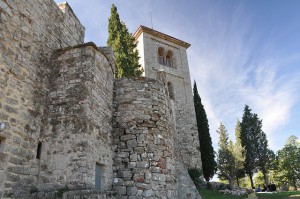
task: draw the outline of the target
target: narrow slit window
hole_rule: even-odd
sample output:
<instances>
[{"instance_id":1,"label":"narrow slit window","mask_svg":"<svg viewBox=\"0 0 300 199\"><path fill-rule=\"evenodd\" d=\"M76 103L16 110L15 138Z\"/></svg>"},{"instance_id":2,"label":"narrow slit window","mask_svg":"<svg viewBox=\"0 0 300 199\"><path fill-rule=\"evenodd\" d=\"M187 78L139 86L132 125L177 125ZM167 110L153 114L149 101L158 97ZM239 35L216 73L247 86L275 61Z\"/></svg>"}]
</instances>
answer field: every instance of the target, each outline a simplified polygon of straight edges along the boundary
<instances>
[{"instance_id":1,"label":"narrow slit window","mask_svg":"<svg viewBox=\"0 0 300 199\"><path fill-rule=\"evenodd\" d=\"M171 82L168 82L167 84L168 88L169 98L173 100L174 100L174 97L173 86Z\"/></svg>"},{"instance_id":2,"label":"narrow slit window","mask_svg":"<svg viewBox=\"0 0 300 199\"><path fill-rule=\"evenodd\" d=\"M42 146L42 142L39 142L37 147L37 151L36 158L39 159L41 158Z\"/></svg>"},{"instance_id":3,"label":"narrow slit window","mask_svg":"<svg viewBox=\"0 0 300 199\"><path fill-rule=\"evenodd\" d=\"M95 190L101 190L102 182L102 168L100 164L96 163L95 174Z\"/></svg>"},{"instance_id":4,"label":"narrow slit window","mask_svg":"<svg viewBox=\"0 0 300 199\"><path fill-rule=\"evenodd\" d=\"M169 67L174 67L173 60L173 52L169 50L166 57L166 65Z\"/></svg>"},{"instance_id":5,"label":"narrow slit window","mask_svg":"<svg viewBox=\"0 0 300 199\"><path fill-rule=\"evenodd\" d=\"M4 150L4 144L5 138L0 136L0 152L3 152Z\"/></svg>"},{"instance_id":6,"label":"narrow slit window","mask_svg":"<svg viewBox=\"0 0 300 199\"><path fill-rule=\"evenodd\" d=\"M164 49L160 47L159 49L158 47L158 60L159 64L164 65L165 65L164 54Z\"/></svg>"}]
</instances>

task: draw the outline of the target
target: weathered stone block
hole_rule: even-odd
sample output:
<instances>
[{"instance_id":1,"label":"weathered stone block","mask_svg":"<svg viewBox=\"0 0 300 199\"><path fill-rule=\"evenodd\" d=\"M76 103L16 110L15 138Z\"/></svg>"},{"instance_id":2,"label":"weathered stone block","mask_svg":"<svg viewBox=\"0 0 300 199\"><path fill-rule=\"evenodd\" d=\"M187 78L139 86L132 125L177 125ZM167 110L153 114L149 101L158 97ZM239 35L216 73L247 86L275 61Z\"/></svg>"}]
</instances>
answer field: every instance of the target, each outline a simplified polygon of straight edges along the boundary
<instances>
[{"instance_id":1,"label":"weathered stone block","mask_svg":"<svg viewBox=\"0 0 300 199\"><path fill-rule=\"evenodd\" d=\"M137 164L136 162L129 162L128 167L129 169L134 168L138 165Z\"/></svg>"},{"instance_id":2,"label":"weathered stone block","mask_svg":"<svg viewBox=\"0 0 300 199\"><path fill-rule=\"evenodd\" d=\"M121 178L115 178L113 181L113 185L123 185L124 184L124 180Z\"/></svg>"},{"instance_id":3,"label":"weathered stone block","mask_svg":"<svg viewBox=\"0 0 300 199\"><path fill-rule=\"evenodd\" d=\"M127 187L127 195L130 196L135 196L136 195L138 191L137 187Z\"/></svg>"},{"instance_id":4,"label":"weathered stone block","mask_svg":"<svg viewBox=\"0 0 300 199\"><path fill-rule=\"evenodd\" d=\"M141 183L136 183L136 187L139 189L149 189L153 186L151 184Z\"/></svg>"},{"instance_id":5,"label":"weathered stone block","mask_svg":"<svg viewBox=\"0 0 300 199\"><path fill-rule=\"evenodd\" d=\"M137 147L137 142L134 138L134 140L128 140L127 143L127 147L129 148L133 148Z\"/></svg>"},{"instance_id":6,"label":"weathered stone block","mask_svg":"<svg viewBox=\"0 0 300 199\"><path fill-rule=\"evenodd\" d=\"M122 170L118 171L117 177L122 178L126 180L127 179L131 179L132 175L132 171L128 170Z\"/></svg>"},{"instance_id":7,"label":"weathered stone block","mask_svg":"<svg viewBox=\"0 0 300 199\"><path fill-rule=\"evenodd\" d=\"M129 196L128 199L142 199L142 196Z\"/></svg>"},{"instance_id":8,"label":"weathered stone block","mask_svg":"<svg viewBox=\"0 0 300 199\"><path fill-rule=\"evenodd\" d=\"M141 162L137 162L136 165L137 168L148 168L150 166L148 161L143 161Z\"/></svg>"},{"instance_id":9,"label":"weathered stone block","mask_svg":"<svg viewBox=\"0 0 300 199\"><path fill-rule=\"evenodd\" d=\"M114 186L113 189L115 191L119 194L122 195L126 195L126 187L124 186Z\"/></svg>"},{"instance_id":10,"label":"weathered stone block","mask_svg":"<svg viewBox=\"0 0 300 199\"><path fill-rule=\"evenodd\" d=\"M137 161L137 154L134 154L130 155L130 161L134 162Z\"/></svg>"},{"instance_id":11,"label":"weathered stone block","mask_svg":"<svg viewBox=\"0 0 300 199\"><path fill-rule=\"evenodd\" d=\"M154 196L154 193L152 189L148 190L145 190L143 194L144 197L149 197Z\"/></svg>"}]
</instances>

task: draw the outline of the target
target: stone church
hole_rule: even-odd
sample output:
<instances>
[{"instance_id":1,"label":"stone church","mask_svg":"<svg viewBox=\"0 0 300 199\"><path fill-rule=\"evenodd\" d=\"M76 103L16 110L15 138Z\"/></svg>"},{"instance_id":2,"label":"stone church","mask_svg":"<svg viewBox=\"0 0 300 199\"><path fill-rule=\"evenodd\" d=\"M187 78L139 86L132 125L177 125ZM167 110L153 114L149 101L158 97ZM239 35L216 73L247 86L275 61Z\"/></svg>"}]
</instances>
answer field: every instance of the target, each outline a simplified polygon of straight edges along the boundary
<instances>
[{"instance_id":1,"label":"stone church","mask_svg":"<svg viewBox=\"0 0 300 199\"><path fill-rule=\"evenodd\" d=\"M84 43L84 35L85 29L67 3L56 4L53 0L0 0L0 199L17 198L61 198L72 199L79 198L118 199L170 199L201 198L188 174L187 169L195 167L201 169L201 158L186 49L191 45L183 41L141 25L134 34L140 55L140 62L144 70L143 77L115 79L114 54L110 47L98 47L93 43Z\"/></svg>"}]
</instances>

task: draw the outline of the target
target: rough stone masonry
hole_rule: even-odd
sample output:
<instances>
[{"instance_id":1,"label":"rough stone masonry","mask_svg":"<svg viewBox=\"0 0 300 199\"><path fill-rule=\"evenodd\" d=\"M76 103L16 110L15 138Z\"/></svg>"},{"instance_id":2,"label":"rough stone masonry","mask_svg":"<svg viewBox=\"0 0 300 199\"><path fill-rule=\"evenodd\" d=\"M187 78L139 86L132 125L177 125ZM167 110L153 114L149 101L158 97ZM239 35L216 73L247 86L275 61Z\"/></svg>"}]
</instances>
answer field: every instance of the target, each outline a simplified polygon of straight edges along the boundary
<instances>
[{"instance_id":1,"label":"rough stone masonry","mask_svg":"<svg viewBox=\"0 0 300 199\"><path fill-rule=\"evenodd\" d=\"M0 0L0 121L1 125L0 136L0 199L9 198L97 198L147 199L156 198L201 198L186 171L189 166L201 167L200 155L197 151L197 138L192 136L195 120L192 116L185 117L190 121L183 122L185 112L190 112L190 108L183 112L183 101L177 109L171 98L168 85L164 78L147 77L114 79L114 54L109 47L98 47L92 43L84 43L84 28L67 3L56 5L53 0ZM178 139L178 131L187 136L182 146ZM189 154L194 165L188 165L189 159L180 155ZM157 73L157 77L167 76L165 74ZM181 119L175 114L180 111ZM191 101L190 95L185 101Z\"/></svg>"}]
</instances>

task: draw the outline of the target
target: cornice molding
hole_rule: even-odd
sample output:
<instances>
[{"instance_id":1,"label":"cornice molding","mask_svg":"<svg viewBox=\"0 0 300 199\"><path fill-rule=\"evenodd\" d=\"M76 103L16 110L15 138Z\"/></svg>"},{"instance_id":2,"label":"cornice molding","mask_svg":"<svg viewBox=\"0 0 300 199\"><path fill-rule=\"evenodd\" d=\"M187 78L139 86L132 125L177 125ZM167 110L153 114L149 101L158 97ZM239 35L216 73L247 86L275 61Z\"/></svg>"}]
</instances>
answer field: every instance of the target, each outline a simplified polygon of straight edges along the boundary
<instances>
[{"instance_id":1,"label":"cornice molding","mask_svg":"<svg viewBox=\"0 0 300 199\"><path fill-rule=\"evenodd\" d=\"M153 36L155 36L159 38L181 46L186 48L186 49L190 47L192 45L188 43L173 37L160 32L149 28L144 26L140 26L133 35L135 38L136 41L143 32L144 32L149 34Z\"/></svg>"}]
</instances>

